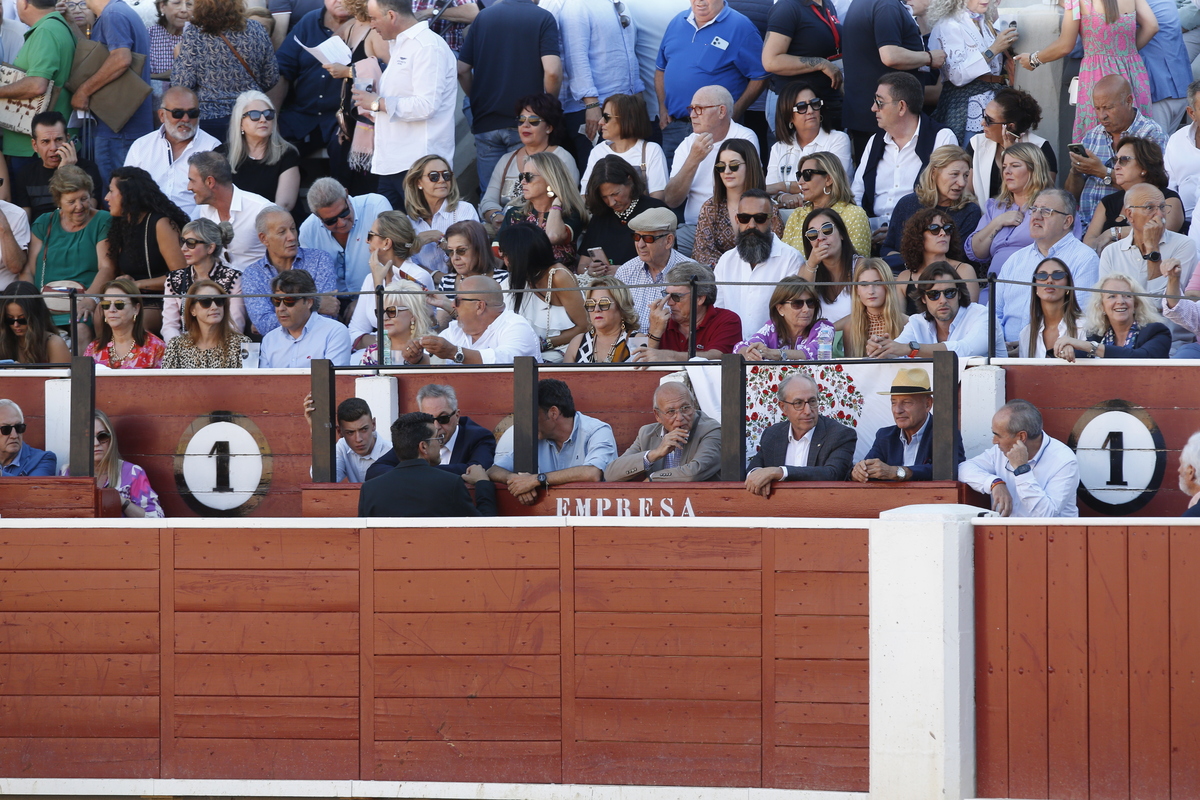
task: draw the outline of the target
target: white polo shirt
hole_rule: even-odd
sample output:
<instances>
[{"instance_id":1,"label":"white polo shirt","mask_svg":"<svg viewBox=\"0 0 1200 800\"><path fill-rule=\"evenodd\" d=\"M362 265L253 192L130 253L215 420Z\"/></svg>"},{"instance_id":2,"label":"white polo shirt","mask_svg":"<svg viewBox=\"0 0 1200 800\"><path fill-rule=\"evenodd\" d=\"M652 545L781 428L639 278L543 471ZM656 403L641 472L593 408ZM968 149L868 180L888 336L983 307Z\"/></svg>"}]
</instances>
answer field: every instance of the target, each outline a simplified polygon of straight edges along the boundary
<instances>
[{"instance_id":1,"label":"white polo shirt","mask_svg":"<svg viewBox=\"0 0 1200 800\"><path fill-rule=\"evenodd\" d=\"M189 218L195 218L196 205L193 193L187 189L189 168L188 159L194 154L213 150L220 145L220 141L197 126L193 137L178 157L174 157L171 142L166 138L164 125L158 129L135 140L128 151L124 165L142 168L147 171L162 190Z\"/></svg>"}]
</instances>

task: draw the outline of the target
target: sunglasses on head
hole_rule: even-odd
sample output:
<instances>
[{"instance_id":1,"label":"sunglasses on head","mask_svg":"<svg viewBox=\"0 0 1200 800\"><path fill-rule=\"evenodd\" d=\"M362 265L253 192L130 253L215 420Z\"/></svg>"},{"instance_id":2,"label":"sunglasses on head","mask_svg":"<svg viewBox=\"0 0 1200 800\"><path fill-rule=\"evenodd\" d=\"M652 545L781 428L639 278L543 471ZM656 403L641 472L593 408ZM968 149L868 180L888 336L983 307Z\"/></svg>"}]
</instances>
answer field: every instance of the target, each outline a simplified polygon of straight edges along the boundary
<instances>
[{"instance_id":1,"label":"sunglasses on head","mask_svg":"<svg viewBox=\"0 0 1200 800\"><path fill-rule=\"evenodd\" d=\"M819 99L814 99L810 101L797 101L793 107L794 112L803 114L807 112L810 107L815 111L821 109L823 105L823 101Z\"/></svg>"},{"instance_id":2,"label":"sunglasses on head","mask_svg":"<svg viewBox=\"0 0 1200 800\"><path fill-rule=\"evenodd\" d=\"M454 411L441 414L434 417L434 420L440 425L447 425L453 417L458 413L457 409Z\"/></svg>"},{"instance_id":3,"label":"sunglasses on head","mask_svg":"<svg viewBox=\"0 0 1200 800\"><path fill-rule=\"evenodd\" d=\"M951 300L955 299L958 295L958 289L947 289L945 290L927 290L923 292L924 296L928 299L933 301L937 301L944 295L946 299Z\"/></svg>"},{"instance_id":4,"label":"sunglasses on head","mask_svg":"<svg viewBox=\"0 0 1200 800\"><path fill-rule=\"evenodd\" d=\"M388 319L393 319L401 312L409 311L408 307L400 306L396 306L392 307L384 308L384 316Z\"/></svg>"},{"instance_id":5,"label":"sunglasses on head","mask_svg":"<svg viewBox=\"0 0 1200 800\"><path fill-rule=\"evenodd\" d=\"M113 307L118 311L124 310L127 301L121 300L104 300L99 302L99 306L106 311Z\"/></svg>"},{"instance_id":6,"label":"sunglasses on head","mask_svg":"<svg viewBox=\"0 0 1200 800\"><path fill-rule=\"evenodd\" d=\"M438 171L434 170L427 173L425 177L432 182L450 182L453 178L454 174L452 170L446 169L448 170Z\"/></svg>"},{"instance_id":7,"label":"sunglasses on head","mask_svg":"<svg viewBox=\"0 0 1200 800\"><path fill-rule=\"evenodd\" d=\"M803 181L807 182L812 180L813 176L818 175L827 177L829 173L825 170L814 168L810 168L806 169L800 170L799 175Z\"/></svg>"},{"instance_id":8,"label":"sunglasses on head","mask_svg":"<svg viewBox=\"0 0 1200 800\"><path fill-rule=\"evenodd\" d=\"M100 431L94 435L94 441L101 444L105 444L111 441L112 436L109 432L105 431Z\"/></svg>"},{"instance_id":9,"label":"sunglasses on head","mask_svg":"<svg viewBox=\"0 0 1200 800\"><path fill-rule=\"evenodd\" d=\"M527 124L533 127L537 127L541 125L543 121L541 117L530 115L521 115L516 117L516 121L518 125Z\"/></svg>"},{"instance_id":10,"label":"sunglasses on head","mask_svg":"<svg viewBox=\"0 0 1200 800\"><path fill-rule=\"evenodd\" d=\"M836 228L832 222L825 222L819 229L815 228L809 229L804 234L807 239L814 242L820 235L829 236L835 232Z\"/></svg>"},{"instance_id":11,"label":"sunglasses on head","mask_svg":"<svg viewBox=\"0 0 1200 800\"><path fill-rule=\"evenodd\" d=\"M250 110L243 113L242 117L245 118L247 117L256 122L262 119L270 121L275 119L276 113L273 109L268 109L264 110Z\"/></svg>"},{"instance_id":12,"label":"sunglasses on head","mask_svg":"<svg viewBox=\"0 0 1200 800\"><path fill-rule=\"evenodd\" d=\"M1064 280L1068 274L1066 270L1056 270L1052 272L1045 272L1039 271L1034 274L1034 278L1036 282L1044 282L1050 280Z\"/></svg>"},{"instance_id":13,"label":"sunglasses on head","mask_svg":"<svg viewBox=\"0 0 1200 800\"><path fill-rule=\"evenodd\" d=\"M667 233L653 234L640 234L635 232L631 234L636 244L639 241L648 244L653 244L668 235Z\"/></svg>"},{"instance_id":14,"label":"sunglasses on head","mask_svg":"<svg viewBox=\"0 0 1200 800\"><path fill-rule=\"evenodd\" d=\"M194 120L199 118L200 114L200 108L182 109L178 108L172 109L163 108L162 110L172 116L175 120L179 120L186 116L190 119Z\"/></svg>"},{"instance_id":15,"label":"sunglasses on head","mask_svg":"<svg viewBox=\"0 0 1200 800\"><path fill-rule=\"evenodd\" d=\"M594 299L588 299L584 301L583 305L586 312L592 312L598 309L601 311L608 311L613 305L613 301L609 298L602 298L598 300Z\"/></svg>"},{"instance_id":16,"label":"sunglasses on head","mask_svg":"<svg viewBox=\"0 0 1200 800\"><path fill-rule=\"evenodd\" d=\"M941 223L943 224L932 223L927 226L926 230L931 233L937 234L941 232L945 232L948 235L952 233L954 229L953 223Z\"/></svg>"},{"instance_id":17,"label":"sunglasses on head","mask_svg":"<svg viewBox=\"0 0 1200 800\"><path fill-rule=\"evenodd\" d=\"M739 212L736 216L737 221L741 224L748 224L753 220L755 224L763 224L769 219L771 215L767 213L760 213L752 214Z\"/></svg>"},{"instance_id":18,"label":"sunglasses on head","mask_svg":"<svg viewBox=\"0 0 1200 800\"><path fill-rule=\"evenodd\" d=\"M12 326L17 325L23 326L27 325L27 318L24 316L15 317L5 316L4 320L6 325Z\"/></svg>"},{"instance_id":19,"label":"sunglasses on head","mask_svg":"<svg viewBox=\"0 0 1200 800\"><path fill-rule=\"evenodd\" d=\"M323 217L319 217L322 223L327 227L333 227L342 219L348 218L352 212L351 207L347 204L343 211L332 217L327 218Z\"/></svg>"},{"instance_id":20,"label":"sunglasses on head","mask_svg":"<svg viewBox=\"0 0 1200 800\"><path fill-rule=\"evenodd\" d=\"M716 162L714 166L716 172L721 174L725 173L727 169L731 173L737 173L743 164L742 162L731 162L727 164L724 162Z\"/></svg>"},{"instance_id":21,"label":"sunglasses on head","mask_svg":"<svg viewBox=\"0 0 1200 800\"><path fill-rule=\"evenodd\" d=\"M798 310L806 306L811 309L816 310L819 306L819 301L815 298L795 298L783 302L779 305L786 305L794 309Z\"/></svg>"},{"instance_id":22,"label":"sunglasses on head","mask_svg":"<svg viewBox=\"0 0 1200 800\"><path fill-rule=\"evenodd\" d=\"M0 435L9 436L14 430L19 434L24 434L27 428L26 423L19 423L14 425L0 425Z\"/></svg>"},{"instance_id":23,"label":"sunglasses on head","mask_svg":"<svg viewBox=\"0 0 1200 800\"><path fill-rule=\"evenodd\" d=\"M277 308L281 305L291 308L297 304L301 298L286 296L272 296L270 299L273 306Z\"/></svg>"},{"instance_id":24,"label":"sunglasses on head","mask_svg":"<svg viewBox=\"0 0 1200 800\"><path fill-rule=\"evenodd\" d=\"M224 308L226 303L226 298L222 296L203 296L196 298L196 302L204 308L206 309L211 308L214 304L219 308Z\"/></svg>"}]
</instances>

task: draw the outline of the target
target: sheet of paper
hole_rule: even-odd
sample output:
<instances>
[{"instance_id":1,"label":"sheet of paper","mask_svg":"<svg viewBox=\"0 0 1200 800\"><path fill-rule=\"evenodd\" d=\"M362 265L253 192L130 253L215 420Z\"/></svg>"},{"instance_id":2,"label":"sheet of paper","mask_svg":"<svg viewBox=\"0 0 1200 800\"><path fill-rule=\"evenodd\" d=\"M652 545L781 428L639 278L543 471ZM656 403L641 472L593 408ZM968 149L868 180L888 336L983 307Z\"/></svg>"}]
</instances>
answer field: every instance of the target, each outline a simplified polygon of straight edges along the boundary
<instances>
[{"instance_id":1,"label":"sheet of paper","mask_svg":"<svg viewBox=\"0 0 1200 800\"><path fill-rule=\"evenodd\" d=\"M336 36L331 37L315 47L305 46L294 36L300 47L309 53L322 64L334 64L349 65L352 57L352 52L346 43L340 38Z\"/></svg>"}]
</instances>

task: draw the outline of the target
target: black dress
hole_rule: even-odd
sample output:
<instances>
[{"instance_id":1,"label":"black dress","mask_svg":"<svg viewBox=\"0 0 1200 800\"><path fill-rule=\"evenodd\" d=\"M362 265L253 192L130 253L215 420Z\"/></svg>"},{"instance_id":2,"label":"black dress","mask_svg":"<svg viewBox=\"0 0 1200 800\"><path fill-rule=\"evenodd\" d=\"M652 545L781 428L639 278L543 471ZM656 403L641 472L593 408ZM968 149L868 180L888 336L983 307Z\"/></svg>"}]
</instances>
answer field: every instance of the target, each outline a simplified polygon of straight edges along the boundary
<instances>
[{"instance_id":1,"label":"black dress","mask_svg":"<svg viewBox=\"0 0 1200 800\"><path fill-rule=\"evenodd\" d=\"M142 222L134 224L132 235L124 245L118 258L117 274L128 275L135 280L151 279L167 276L169 267L159 248L157 238L157 223L165 216L155 213L148 213ZM147 298L142 301L145 307L162 308L162 298Z\"/></svg>"},{"instance_id":2,"label":"black dress","mask_svg":"<svg viewBox=\"0 0 1200 800\"><path fill-rule=\"evenodd\" d=\"M233 174L233 182L239 189L262 196L274 204L277 192L279 178L287 169L300 166L300 156L295 148L289 147L275 164L267 165L262 161L246 156Z\"/></svg>"}]
</instances>

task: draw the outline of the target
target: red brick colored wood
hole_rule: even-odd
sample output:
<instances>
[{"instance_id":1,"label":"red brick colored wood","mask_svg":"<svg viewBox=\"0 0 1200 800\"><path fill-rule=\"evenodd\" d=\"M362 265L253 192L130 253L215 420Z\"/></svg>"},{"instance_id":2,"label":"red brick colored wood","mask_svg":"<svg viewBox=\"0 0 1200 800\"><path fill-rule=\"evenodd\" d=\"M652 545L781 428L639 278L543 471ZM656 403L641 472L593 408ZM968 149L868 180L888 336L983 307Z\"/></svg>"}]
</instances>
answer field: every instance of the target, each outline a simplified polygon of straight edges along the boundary
<instances>
[{"instance_id":1,"label":"red brick colored wood","mask_svg":"<svg viewBox=\"0 0 1200 800\"><path fill-rule=\"evenodd\" d=\"M1047 528L1047 649L1049 669L1048 684L1048 708L1049 796L1065 800L1086 800L1089 794L1088 661L1087 529L1076 527L1051 527Z\"/></svg>"},{"instance_id":2,"label":"red brick colored wood","mask_svg":"<svg viewBox=\"0 0 1200 800\"><path fill-rule=\"evenodd\" d=\"M344 569L357 570L359 566L358 549L358 532L354 530L316 530L287 528L275 529L254 529L226 530L176 530L175 535L176 569L227 569L320 570Z\"/></svg>"},{"instance_id":3,"label":"red brick colored wood","mask_svg":"<svg viewBox=\"0 0 1200 800\"><path fill-rule=\"evenodd\" d=\"M491 528L394 530L385 528L372 529L375 541L375 570L465 569L508 570L559 569L559 541L554 529Z\"/></svg>"},{"instance_id":4,"label":"red brick colored wood","mask_svg":"<svg viewBox=\"0 0 1200 800\"><path fill-rule=\"evenodd\" d=\"M375 684L377 697L556 697L560 691L559 660L558 655L513 656L438 656L375 656Z\"/></svg>"},{"instance_id":5,"label":"red brick colored wood","mask_svg":"<svg viewBox=\"0 0 1200 800\"><path fill-rule=\"evenodd\" d=\"M639 612L757 613L761 610L761 576L759 572L715 570L576 570L576 611Z\"/></svg>"},{"instance_id":6,"label":"red brick colored wood","mask_svg":"<svg viewBox=\"0 0 1200 800\"><path fill-rule=\"evenodd\" d=\"M761 747L749 745L665 743L579 742L578 746L580 766L572 782L602 784L733 786L749 786L761 781Z\"/></svg>"},{"instance_id":7,"label":"red brick colored wood","mask_svg":"<svg viewBox=\"0 0 1200 800\"><path fill-rule=\"evenodd\" d=\"M56 529L48 530L32 527L28 529L12 529L0 530L0 569L41 570L81 569L92 570L156 570L160 568L159 555L159 532L154 530L108 529Z\"/></svg>"},{"instance_id":8,"label":"red brick colored wood","mask_svg":"<svg viewBox=\"0 0 1200 800\"><path fill-rule=\"evenodd\" d=\"M830 703L807 702L803 703L775 703L777 744L789 747L868 747L868 705L859 703Z\"/></svg>"},{"instance_id":9,"label":"red brick colored wood","mask_svg":"<svg viewBox=\"0 0 1200 800\"><path fill-rule=\"evenodd\" d=\"M559 660L560 680L559 704L560 722L559 781L566 783L573 781L579 766L577 755L579 710L577 697L576 654L579 650L576 633L576 539L577 529L573 526L560 526L558 530L560 587L562 600L559 617L561 635Z\"/></svg>"},{"instance_id":10,"label":"red brick colored wood","mask_svg":"<svg viewBox=\"0 0 1200 800\"><path fill-rule=\"evenodd\" d=\"M528 654L560 652L560 614L552 612L515 613L511 612L443 612L439 613L389 613L375 615L375 653L382 655L411 654L483 654L488 655L512 653Z\"/></svg>"},{"instance_id":11,"label":"red brick colored wood","mask_svg":"<svg viewBox=\"0 0 1200 800\"><path fill-rule=\"evenodd\" d=\"M869 754L864 748L812 747L791 747L777 746L776 750L780 768L776 784L777 788L865 792L869 790L868 768Z\"/></svg>"},{"instance_id":12,"label":"red brick colored wood","mask_svg":"<svg viewBox=\"0 0 1200 800\"><path fill-rule=\"evenodd\" d=\"M93 480L89 478L6 477L0 484L0 515L7 518L88 518L120 516L120 501L116 500L115 509L113 493L97 489Z\"/></svg>"},{"instance_id":13,"label":"red brick colored wood","mask_svg":"<svg viewBox=\"0 0 1200 800\"><path fill-rule=\"evenodd\" d=\"M559 741L563 733L559 698L410 698L380 698L375 701L376 740L380 742L418 740L441 741Z\"/></svg>"},{"instance_id":14,"label":"red brick colored wood","mask_svg":"<svg viewBox=\"0 0 1200 800\"><path fill-rule=\"evenodd\" d=\"M350 780L358 777L358 742L351 740L282 739L237 738L233 739L195 738L180 738L175 741L179 766L176 778L262 780Z\"/></svg>"},{"instance_id":15,"label":"red brick colored wood","mask_svg":"<svg viewBox=\"0 0 1200 800\"><path fill-rule=\"evenodd\" d=\"M854 703L866 703L868 699L868 664L866 660L817 660L777 659L776 664L776 699L783 702Z\"/></svg>"},{"instance_id":16,"label":"red brick colored wood","mask_svg":"<svg viewBox=\"0 0 1200 800\"><path fill-rule=\"evenodd\" d=\"M867 574L860 572L841 573L833 572L781 572L776 575L776 614L828 615L833 616L866 616L868 608L868 589Z\"/></svg>"},{"instance_id":17,"label":"red brick colored wood","mask_svg":"<svg viewBox=\"0 0 1200 800\"><path fill-rule=\"evenodd\" d=\"M557 783L561 781L560 746L558 742L522 741L444 741L380 741L375 744L376 759L373 779L399 781L407 780L467 782L512 782Z\"/></svg>"},{"instance_id":18,"label":"red brick colored wood","mask_svg":"<svg viewBox=\"0 0 1200 800\"><path fill-rule=\"evenodd\" d=\"M775 668L778 630L775 608L776 595L775 581L779 563L778 554L780 531L773 529L763 529L763 555L762 582L763 612L760 636L761 657L759 667L762 690L759 718L759 739L762 743L761 770L762 786L774 786L777 781L777 744L776 672Z\"/></svg>"},{"instance_id":19,"label":"red brick colored wood","mask_svg":"<svg viewBox=\"0 0 1200 800\"><path fill-rule=\"evenodd\" d=\"M196 570L177 569L175 574L176 594L176 609L180 611L357 611L359 603L357 570L208 569Z\"/></svg>"},{"instance_id":20,"label":"red brick colored wood","mask_svg":"<svg viewBox=\"0 0 1200 800\"><path fill-rule=\"evenodd\" d=\"M157 653L159 645L158 614L153 612L122 613L118 612L91 613L85 612L0 612L0 653Z\"/></svg>"},{"instance_id":21,"label":"red brick colored wood","mask_svg":"<svg viewBox=\"0 0 1200 800\"><path fill-rule=\"evenodd\" d=\"M760 703L749 701L709 700L592 699L581 698L576 700L577 717L575 733L577 741L721 743L740 744L762 744Z\"/></svg>"},{"instance_id":22,"label":"red brick colored wood","mask_svg":"<svg viewBox=\"0 0 1200 800\"><path fill-rule=\"evenodd\" d=\"M575 563L577 569L627 569L646 568L650 569L685 568L695 569L758 570L762 568L762 536L759 530L706 528L684 533L678 529L659 530L638 528L576 528Z\"/></svg>"},{"instance_id":23,"label":"red brick colored wood","mask_svg":"<svg viewBox=\"0 0 1200 800\"><path fill-rule=\"evenodd\" d=\"M975 567L976 703L977 791L981 797L1008 797L1009 752L1008 745L1008 618L1007 528L1002 525L975 528Z\"/></svg>"},{"instance_id":24,"label":"red brick colored wood","mask_svg":"<svg viewBox=\"0 0 1200 800\"><path fill-rule=\"evenodd\" d=\"M1107 800L1130 797L1130 736L1128 574L1128 556L1126 528L1089 527L1088 531L1089 677L1089 757L1090 797L1096 800Z\"/></svg>"},{"instance_id":25,"label":"red brick colored wood","mask_svg":"<svg viewBox=\"0 0 1200 800\"><path fill-rule=\"evenodd\" d=\"M176 553L175 531L169 527L158 530L159 571L160 575L159 640L165 645L162 649L162 681L159 693L159 777L166 778L173 777L177 767L174 713L175 709L176 683L174 580Z\"/></svg>"},{"instance_id":26,"label":"red brick colored wood","mask_svg":"<svg viewBox=\"0 0 1200 800\"><path fill-rule=\"evenodd\" d=\"M358 666L356 678L359 692L358 765L358 774L365 777L375 774L375 742L378 735L377 731L375 683L375 661L376 649L373 644L377 639L376 617L374 601L376 544L376 533L372 528L357 530L357 550L359 558L359 641Z\"/></svg>"},{"instance_id":27,"label":"red brick colored wood","mask_svg":"<svg viewBox=\"0 0 1200 800\"><path fill-rule=\"evenodd\" d=\"M1048 798L1047 683L1047 545L1045 528L1022 526L1008 530L1008 613L1009 637L1008 691L1009 713L1009 791L1013 796L1023 798Z\"/></svg>"},{"instance_id":28,"label":"red brick colored wood","mask_svg":"<svg viewBox=\"0 0 1200 800\"><path fill-rule=\"evenodd\" d=\"M776 548L775 563L777 571L867 572L867 560L868 536L867 530L839 529L790 529L776 531Z\"/></svg>"},{"instance_id":29,"label":"red brick colored wood","mask_svg":"<svg viewBox=\"0 0 1200 800\"><path fill-rule=\"evenodd\" d=\"M99 570L72 569L68 570L0 570L0 611L155 611L158 607L158 572L150 570Z\"/></svg>"},{"instance_id":30,"label":"red brick colored wood","mask_svg":"<svg viewBox=\"0 0 1200 800\"><path fill-rule=\"evenodd\" d=\"M1194 527L1176 527L1171 529L1170 554L1170 604L1169 608L1171 660L1171 785L1173 794L1185 798L1200 796L1200 760L1195 754L1200 752L1200 728L1195 721L1200 718L1200 647L1200 614L1195 613L1200 606L1200 533Z\"/></svg>"},{"instance_id":31,"label":"red brick colored wood","mask_svg":"<svg viewBox=\"0 0 1200 800\"><path fill-rule=\"evenodd\" d=\"M1129 628L1130 797L1167 797L1171 795L1170 772L1171 749L1170 654L1169 614L1163 612L1169 608L1170 586L1170 531L1168 527L1146 528L1129 527L1128 532Z\"/></svg>"},{"instance_id":32,"label":"red brick colored wood","mask_svg":"<svg viewBox=\"0 0 1200 800\"><path fill-rule=\"evenodd\" d=\"M181 653L174 656L176 689L179 695L252 696L266 697L301 696L358 697L358 655L238 654L203 654Z\"/></svg>"},{"instance_id":33,"label":"red brick colored wood","mask_svg":"<svg viewBox=\"0 0 1200 800\"><path fill-rule=\"evenodd\" d=\"M357 613L290 612L176 612L176 653L272 653L353 654L358 652Z\"/></svg>"},{"instance_id":34,"label":"red brick colored wood","mask_svg":"<svg viewBox=\"0 0 1200 800\"><path fill-rule=\"evenodd\" d=\"M159 778L159 738L63 738L21 737L0 739L0 774L7 776L34 776L47 778Z\"/></svg>"},{"instance_id":35,"label":"red brick colored wood","mask_svg":"<svg viewBox=\"0 0 1200 800\"><path fill-rule=\"evenodd\" d=\"M801 616L781 615L775 617L775 657L780 658L823 659L866 659L868 655L868 622L866 617L814 616Z\"/></svg>"},{"instance_id":36,"label":"red brick colored wood","mask_svg":"<svg viewBox=\"0 0 1200 800\"><path fill-rule=\"evenodd\" d=\"M692 655L705 656L755 657L761 656L762 618L757 614L670 613L650 614L631 612L582 612L575 615L576 652L583 654L618 654L672 656Z\"/></svg>"},{"instance_id":37,"label":"red brick colored wood","mask_svg":"<svg viewBox=\"0 0 1200 800\"><path fill-rule=\"evenodd\" d=\"M74 738L154 738L159 735L158 698L150 696L10 696L0 698L0 738L20 736Z\"/></svg>"},{"instance_id":38,"label":"red brick colored wood","mask_svg":"<svg viewBox=\"0 0 1200 800\"><path fill-rule=\"evenodd\" d=\"M750 658L690 657L665 658L652 656L616 656L582 655L575 658L576 683L575 692L577 697L702 700L761 700L759 660Z\"/></svg>"},{"instance_id":39,"label":"red brick colored wood","mask_svg":"<svg viewBox=\"0 0 1200 800\"><path fill-rule=\"evenodd\" d=\"M358 740L358 698L284 697L191 697L179 695L175 701L175 737L184 738L324 739Z\"/></svg>"},{"instance_id":40,"label":"red brick colored wood","mask_svg":"<svg viewBox=\"0 0 1200 800\"><path fill-rule=\"evenodd\" d=\"M159 654L77 654L7 653L0 656L0 695L157 695L159 691Z\"/></svg>"},{"instance_id":41,"label":"red brick colored wood","mask_svg":"<svg viewBox=\"0 0 1200 800\"><path fill-rule=\"evenodd\" d=\"M457 612L554 612L559 608L559 576L557 570L456 570L378 571L375 583L375 612L407 612L411 613L452 611Z\"/></svg>"}]
</instances>

